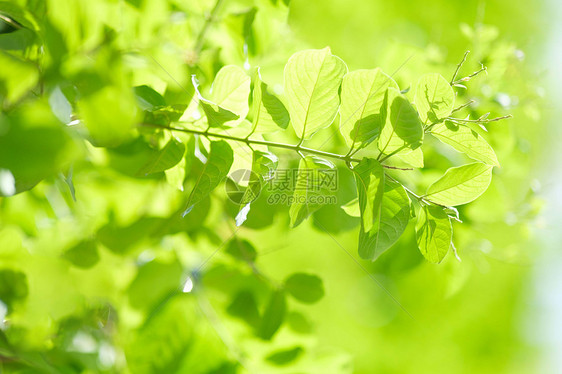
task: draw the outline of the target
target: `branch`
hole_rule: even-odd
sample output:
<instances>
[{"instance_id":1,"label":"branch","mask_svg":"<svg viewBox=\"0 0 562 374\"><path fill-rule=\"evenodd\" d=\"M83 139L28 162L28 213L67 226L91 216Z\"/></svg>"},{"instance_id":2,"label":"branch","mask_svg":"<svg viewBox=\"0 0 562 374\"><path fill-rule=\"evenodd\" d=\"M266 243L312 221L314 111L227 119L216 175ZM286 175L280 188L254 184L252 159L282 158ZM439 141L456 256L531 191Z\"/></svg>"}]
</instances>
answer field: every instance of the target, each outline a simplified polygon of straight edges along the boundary
<instances>
[{"instance_id":1,"label":"branch","mask_svg":"<svg viewBox=\"0 0 562 374\"><path fill-rule=\"evenodd\" d=\"M214 133L210 132L208 130L199 130L183 128L146 123L142 123L141 126L152 127L170 131L174 131L195 134L210 138L216 138L239 142L247 144L249 147L251 144L264 145L269 147L289 149L299 153L303 152L340 160L347 162L359 162L362 160L345 155L322 151L298 145L288 144L256 139L252 139L232 136L226 134ZM408 168L403 168L387 165L382 165L383 167L388 169L403 170L405 171L414 169Z\"/></svg>"}]
</instances>

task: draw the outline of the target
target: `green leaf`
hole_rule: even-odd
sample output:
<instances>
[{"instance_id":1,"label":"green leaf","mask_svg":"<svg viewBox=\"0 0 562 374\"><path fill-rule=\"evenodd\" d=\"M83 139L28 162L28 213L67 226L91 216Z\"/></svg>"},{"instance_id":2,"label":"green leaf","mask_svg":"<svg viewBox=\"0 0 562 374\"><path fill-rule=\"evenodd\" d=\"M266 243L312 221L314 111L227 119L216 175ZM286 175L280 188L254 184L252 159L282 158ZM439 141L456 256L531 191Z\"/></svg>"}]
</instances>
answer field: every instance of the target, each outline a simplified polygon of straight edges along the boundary
<instances>
[{"instance_id":1,"label":"green leaf","mask_svg":"<svg viewBox=\"0 0 562 374\"><path fill-rule=\"evenodd\" d=\"M286 305L286 298L283 290L274 290L264 312L261 321L258 331L258 336L265 340L271 340L282 324L285 318L287 306Z\"/></svg>"},{"instance_id":2,"label":"green leaf","mask_svg":"<svg viewBox=\"0 0 562 374\"><path fill-rule=\"evenodd\" d=\"M384 190L384 184L385 178L384 171L381 164L376 160L369 158L365 158L353 168L358 194L359 207L361 215L361 226L364 231L378 230L378 222Z\"/></svg>"},{"instance_id":3,"label":"green leaf","mask_svg":"<svg viewBox=\"0 0 562 374\"><path fill-rule=\"evenodd\" d=\"M306 139L319 130L327 127L332 123L338 111L339 101L338 91L343 77L347 70L345 63L339 58L331 54L329 47L319 50L307 50L295 53L286 64L284 72L285 90L290 117L294 130L299 138Z\"/></svg>"},{"instance_id":4,"label":"green leaf","mask_svg":"<svg viewBox=\"0 0 562 374\"><path fill-rule=\"evenodd\" d=\"M416 233L417 243L421 253L429 262L436 263L440 263L447 253L451 245L452 235L452 228L449 216L445 213L441 207L432 205L424 206L420 210L416 226Z\"/></svg>"},{"instance_id":5,"label":"green leaf","mask_svg":"<svg viewBox=\"0 0 562 374\"><path fill-rule=\"evenodd\" d=\"M423 141L423 130L416 110L400 92L394 88L389 88L385 96L386 108L385 124L379 139L378 145L381 152L388 155L400 152L406 153L419 147Z\"/></svg>"},{"instance_id":6,"label":"green leaf","mask_svg":"<svg viewBox=\"0 0 562 374\"><path fill-rule=\"evenodd\" d=\"M96 241L92 239L88 239L81 242L66 251L63 255L63 257L76 266L80 268L89 268L95 265L99 260L99 256Z\"/></svg>"},{"instance_id":7,"label":"green leaf","mask_svg":"<svg viewBox=\"0 0 562 374\"><path fill-rule=\"evenodd\" d=\"M21 98L36 85L39 78L39 73L36 66L31 63L15 57L10 54L0 51L0 66L3 66L0 70L0 100L4 95L8 102L15 102Z\"/></svg>"},{"instance_id":8,"label":"green leaf","mask_svg":"<svg viewBox=\"0 0 562 374\"><path fill-rule=\"evenodd\" d=\"M447 80L439 74L434 73L425 75L420 78L417 84L414 99L420 117L424 125L430 123L436 123L451 114L454 107L455 97L454 91Z\"/></svg>"},{"instance_id":9,"label":"green leaf","mask_svg":"<svg viewBox=\"0 0 562 374\"><path fill-rule=\"evenodd\" d=\"M227 126L233 126L237 124L247 116L249 109L248 101L250 93L251 78L245 72L242 68L232 65L227 65L220 69L213 82L210 95L210 100L219 106L237 115L239 121L228 122L223 125Z\"/></svg>"},{"instance_id":10,"label":"green leaf","mask_svg":"<svg viewBox=\"0 0 562 374\"><path fill-rule=\"evenodd\" d=\"M252 113L253 123L252 132L263 133L272 132L278 130L279 128L286 129L290 120L289 115L283 103L274 95L268 92L268 88L267 84L263 82L258 68L255 73L253 93L253 108Z\"/></svg>"},{"instance_id":11,"label":"green leaf","mask_svg":"<svg viewBox=\"0 0 562 374\"><path fill-rule=\"evenodd\" d=\"M341 206L345 213L352 217L360 217L361 215L360 207L358 198L356 198Z\"/></svg>"},{"instance_id":12,"label":"green leaf","mask_svg":"<svg viewBox=\"0 0 562 374\"><path fill-rule=\"evenodd\" d=\"M184 191L184 183L186 175L186 166L187 164L186 157L183 157L181 161L177 164L169 169L165 170L166 179L169 184L174 187L181 191Z\"/></svg>"},{"instance_id":13,"label":"green leaf","mask_svg":"<svg viewBox=\"0 0 562 374\"><path fill-rule=\"evenodd\" d=\"M390 180L386 180L380 209L376 211L378 216L374 218L377 223L370 231L365 231L362 226L359 237L359 252L363 258L375 260L398 240L406 228L410 217L410 201L406 192L400 183Z\"/></svg>"},{"instance_id":14,"label":"green leaf","mask_svg":"<svg viewBox=\"0 0 562 374\"><path fill-rule=\"evenodd\" d=\"M289 211L291 227L296 227L312 213L320 208L328 202L328 197L334 194L331 190L332 185L324 183L329 181L336 176L337 171L334 165L330 162L315 156L308 156L300 160L299 167L292 199L293 200Z\"/></svg>"},{"instance_id":15,"label":"green leaf","mask_svg":"<svg viewBox=\"0 0 562 374\"><path fill-rule=\"evenodd\" d=\"M263 183L273 176L274 171L277 169L278 161L276 156L268 152L254 151L253 155L252 170L250 174L250 178L248 185L245 189L240 202L240 209L235 219L237 226L241 226L246 221L251 205L250 205L259 195L261 191Z\"/></svg>"},{"instance_id":16,"label":"green leaf","mask_svg":"<svg viewBox=\"0 0 562 374\"><path fill-rule=\"evenodd\" d=\"M473 163L458 167L454 167L447 170L445 174L438 180L428 187L425 197L433 202L447 206L453 206L465 204L474 200L486 191L491 181L492 175L492 166L481 163Z\"/></svg>"},{"instance_id":17,"label":"green leaf","mask_svg":"<svg viewBox=\"0 0 562 374\"><path fill-rule=\"evenodd\" d=\"M400 160L408 165L413 167L416 168L423 168L424 166L424 157L423 152L421 147L419 147L408 153L400 153L396 155Z\"/></svg>"},{"instance_id":18,"label":"green leaf","mask_svg":"<svg viewBox=\"0 0 562 374\"><path fill-rule=\"evenodd\" d=\"M266 360L278 366L286 365L296 360L304 351L304 350L301 346L297 346L292 348L281 350L276 351L266 357Z\"/></svg>"},{"instance_id":19,"label":"green leaf","mask_svg":"<svg viewBox=\"0 0 562 374\"><path fill-rule=\"evenodd\" d=\"M227 313L233 316L241 319L247 323L252 327L257 326L260 322L260 317L258 308L256 300L252 292L248 290L243 290L235 296L230 304L227 308Z\"/></svg>"},{"instance_id":20,"label":"green leaf","mask_svg":"<svg viewBox=\"0 0 562 374\"><path fill-rule=\"evenodd\" d=\"M381 164L375 159L365 158L353 169L355 176L358 194L359 208L361 216L361 224L359 240L359 255L364 259L369 259L373 260L379 255L375 252L376 246L372 246L365 242L365 238L375 235L380 231L381 227L382 202L385 188L385 178L384 171Z\"/></svg>"},{"instance_id":21,"label":"green leaf","mask_svg":"<svg viewBox=\"0 0 562 374\"><path fill-rule=\"evenodd\" d=\"M235 237L229 242L226 249L226 253L227 253L237 259L246 262L254 262L257 256L257 252L251 243L247 240L239 239Z\"/></svg>"},{"instance_id":22,"label":"green leaf","mask_svg":"<svg viewBox=\"0 0 562 374\"><path fill-rule=\"evenodd\" d=\"M146 175L161 172L171 168L180 162L183 158L186 150L186 146L173 136L168 143L152 157L152 159L142 166L138 173L140 175Z\"/></svg>"},{"instance_id":23,"label":"green leaf","mask_svg":"<svg viewBox=\"0 0 562 374\"><path fill-rule=\"evenodd\" d=\"M10 195L31 189L41 180L58 173L78 156L75 142L73 142L66 126L62 126L54 116L45 99L40 101L30 101L7 113L0 113L0 169L4 183L0 187L0 195Z\"/></svg>"},{"instance_id":24,"label":"green leaf","mask_svg":"<svg viewBox=\"0 0 562 374\"><path fill-rule=\"evenodd\" d=\"M122 143L131 136L130 131L137 123L137 106L133 94L128 89L127 91L116 86L107 86L102 89L81 99L78 103L78 111L88 130L92 144L99 147L114 147ZM119 105L114 104L117 97L119 101Z\"/></svg>"},{"instance_id":25,"label":"green leaf","mask_svg":"<svg viewBox=\"0 0 562 374\"><path fill-rule=\"evenodd\" d=\"M28 295L28 290L29 292L27 277L23 272L11 269L0 269L0 300L10 308L12 308L14 303L24 300Z\"/></svg>"},{"instance_id":26,"label":"green leaf","mask_svg":"<svg viewBox=\"0 0 562 374\"><path fill-rule=\"evenodd\" d=\"M378 138L385 123L384 115L386 111L382 106L384 102L386 91L388 87L399 88L395 81L378 68L371 70L360 70L351 72L345 75L343 79L341 93L340 124L340 130L348 146L352 149L356 147L363 147Z\"/></svg>"},{"instance_id":27,"label":"green leaf","mask_svg":"<svg viewBox=\"0 0 562 374\"><path fill-rule=\"evenodd\" d=\"M207 118L207 122L209 127L220 127L228 123L233 123L233 121L240 119L240 116L225 108L211 101L204 98L198 89L198 83L194 75L192 81L195 91L198 97L200 107L201 107Z\"/></svg>"},{"instance_id":28,"label":"green leaf","mask_svg":"<svg viewBox=\"0 0 562 374\"><path fill-rule=\"evenodd\" d=\"M476 132L468 127L447 121L444 123L438 124L431 128L431 134L442 142L451 146L456 150L465 154L471 158L493 166L500 166L495 153L491 146Z\"/></svg>"},{"instance_id":29,"label":"green leaf","mask_svg":"<svg viewBox=\"0 0 562 374\"><path fill-rule=\"evenodd\" d=\"M227 142L222 140L211 142L210 150L207 161L204 165L202 170L188 199L187 207L183 215L184 216L192 210L193 206L201 201L212 192L227 175L233 161L233 153L231 148Z\"/></svg>"},{"instance_id":30,"label":"green leaf","mask_svg":"<svg viewBox=\"0 0 562 374\"><path fill-rule=\"evenodd\" d=\"M141 85L133 88L136 99L138 104L141 109L145 110L152 111L159 107L166 106L166 102L163 96L156 91L150 87L146 85Z\"/></svg>"},{"instance_id":31,"label":"green leaf","mask_svg":"<svg viewBox=\"0 0 562 374\"><path fill-rule=\"evenodd\" d=\"M302 273L293 274L285 280L285 289L289 294L299 301L310 304L317 302L324 296L324 289L322 280L317 275Z\"/></svg>"}]
</instances>

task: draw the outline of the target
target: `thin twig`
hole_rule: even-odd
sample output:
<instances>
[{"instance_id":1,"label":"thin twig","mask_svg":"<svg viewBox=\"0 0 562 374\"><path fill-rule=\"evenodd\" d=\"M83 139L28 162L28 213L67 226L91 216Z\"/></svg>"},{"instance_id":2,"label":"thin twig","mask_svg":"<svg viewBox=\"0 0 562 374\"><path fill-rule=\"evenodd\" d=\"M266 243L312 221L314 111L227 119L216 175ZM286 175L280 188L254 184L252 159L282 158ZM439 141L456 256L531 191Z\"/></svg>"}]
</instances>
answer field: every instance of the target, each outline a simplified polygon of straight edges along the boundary
<instances>
[{"instance_id":1,"label":"thin twig","mask_svg":"<svg viewBox=\"0 0 562 374\"><path fill-rule=\"evenodd\" d=\"M468 123L485 123L494 122L510 118L512 118L512 114L508 114L510 115L507 115L490 119L476 119L478 120L463 119L451 117L446 117L445 119L449 121L455 122Z\"/></svg>"},{"instance_id":2,"label":"thin twig","mask_svg":"<svg viewBox=\"0 0 562 374\"><path fill-rule=\"evenodd\" d=\"M450 82L450 85L453 85L456 77L460 69L466 60L467 56L470 52L471 51L467 50L464 55L462 60L457 66L452 78Z\"/></svg>"},{"instance_id":3,"label":"thin twig","mask_svg":"<svg viewBox=\"0 0 562 374\"><path fill-rule=\"evenodd\" d=\"M469 106L474 103L475 103L475 100L470 100L470 101L458 107L453 109L451 113L454 113L463 109L468 106Z\"/></svg>"},{"instance_id":4,"label":"thin twig","mask_svg":"<svg viewBox=\"0 0 562 374\"><path fill-rule=\"evenodd\" d=\"M472 78L476 76L482 72L487 71L487 69L486 67L482 65L481 69L478 69L480 70L474 72L468 76L465 77L451 83L451 85L455 85L460 83L463 82L469 81Z\"/></svg>"}]
</instances>

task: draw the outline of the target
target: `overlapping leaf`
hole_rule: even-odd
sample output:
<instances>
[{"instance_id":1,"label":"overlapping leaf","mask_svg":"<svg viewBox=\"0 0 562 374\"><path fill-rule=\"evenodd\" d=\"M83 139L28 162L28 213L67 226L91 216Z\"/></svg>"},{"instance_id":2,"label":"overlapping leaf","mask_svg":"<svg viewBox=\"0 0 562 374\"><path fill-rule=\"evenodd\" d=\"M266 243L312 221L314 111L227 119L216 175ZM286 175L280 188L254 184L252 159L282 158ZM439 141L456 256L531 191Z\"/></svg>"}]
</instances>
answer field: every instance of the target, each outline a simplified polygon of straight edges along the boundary
<instances>
[{"instance_id":1,"label":"overlapping leaf","mask_svg":"<svg viewBox=\"0 0 562 374\"><path fill-rule=\"evenodd\" d=\"M451 245L452 235L452 228L449 216L440 207L431 205L427 206L424 205L420 210L416 226L416 231L417 243L421 253L429 262L436 263L440 263L447 253Z\"/></svg>"},{"instance_id":2,"label":"overlapping leaf","mask_svg":"<svg viewBox=\"0 0 562 374\"><path fill-rule=\"evenodd\" d=\"M240 209L236 217L236 225L241 226L246 221L248 213L249 213L251 204L258 196L261 191L264 182L271 178L277 168L278 160L276 156L268 152L254 151L253 155L252 170L250 174L250 180L248 181L248 185L245 189L240 202Z\"/></svg>"},{"instance_id":3,"label":"overlapping leaf","mask_svg":"<svg viewBox=\"0 0 562 374\"><path fill-rule=\"evenodd\" d=\"M384 192L380 207L376 212L378 216L374 218L378 224L368 231L361 229L359 237L359 253L364 258L374 260L376 259L396 242L405 230L409 220L410 214L410 201L405 190L400 183L388 179L385 181Z\"/></svg>"},{"instance_id":4,"label":"overlapping leaf","mask_svg":"<svg viewBox=\"0 0 562 374\"><path fill-rule=\"evenodd\" d=\"M189 213L192 210L193 206L210 194L227 175L233 161L233 153L231 148L226 141L219 141L211 142L209 155L201 173L198 178L192 191L188 199L187 206L184 215Z\"/></svg>"},{"instance_id":5,"label":"overlapping leaf","mask_svg":"<svg viewBox=\"0 0 562 374\"><path fill-rule=\"evenodd\" d=\"M386 108L385 124L381 133L378 144L381 152L388 155L400 152L406 153L419 147L423 141L423 129L417 111L397 89L393 88L388 88L385 96Z\"/></svg>"},{"instance_id":6,"label":"overlapping leaf","mask_svg":"<svg viewBox=\"0 0 562 374\"><path fill-rule=\"evenodd\" d=\"M227 65L220 69L213 82L210 97L211 101L215 103L220 107L225 109L237 115L241 122L246 117L249 111L248 98L249 98L251 81L250 77L246 74L242 68L232 65ZM227 122L223 125L228 126L235 126L239 121L234 121L233 123Z\"/></svg>"},{"instance_id":7,"label":"overlapping leaf","mask_svg":"<svg viewBox=\"0 0 562 374\"><path fill-rule=\"evenodd\" d=\"M499 162L493 149L478 133L466 126L460 125L447 121L441 124L438 124L431 128L431 134L433 135L442 142L449 145L458 151L463 153L471 158L493 166L499 166Z\"/></svg>"},{"instance_id":8,"label":"overlapping leaf","mask_svg":"<svg viewBox=\"0 0 562 374\"><path fill-rule=\"evenodd\" d=\"M398 90L398 86L394 80L377 68L372 70L360 70L351 72L345 75L343 79L341 93L340 124L340 130L349 148L362 147L377 139L380 134L385 123L384 116L386 112L385 108L382 108L387 88L392 87Z\"/></svg>"},{"instance_id":9,"label":"overlapping leaf","mask_svg":"<svg viewBox=\"0 0 562 374\"><path fill-rule=\"evenodd\" d=\"M274 95L269 92L267 84L262 81L258 68L254 76L254 77L252 121L252 132L263 133L271 132L287 128L290 119L287 110L282 102Z\"/></svg>"},{"instance_id":10,"label":"overlapping leaf","mask_svg":"<svg viewBox=\"0 0 562 374\"><path fill-rule=\"evenodd\" d=\"M454 91L447 80L439 74L434 73L425 75L420 78L416 86L415 99L415 103L418 110L420 118L424 125L431 123L437 123L442 119L450 115L454 107L455 97Z\"/></svg>"},{"instance_id":11,"label":"overlapping leaf","mask_svg":"<svg viewBox=\"0 0 562 374\"><path fill-rule=\"evenodd\" d=\"M326 180L335 176L335 166L330 162L315 156L308 156L300 160L298 174L296 180L294 192L292 197L293 201L289 211L291 224L292 228L297 226L312 213L321 207L325 203L324 199L328 196L334 194L330 189L330 185L323 184Z\"/></svg>"},{"instance_id":12,"label":"overlapping leaf","mask_svg":"<svg viewBox=\"0 0 562 374\"><path fill-rule=\"evenodd\" d=\"M172 137L168 143L152 157L152 159L142 166L138 173L140 175L146 175L164 171L171 168L180 162L185 154L186 148L185 144L184 144L174 137Z\"/></svg>"}]
</instances>

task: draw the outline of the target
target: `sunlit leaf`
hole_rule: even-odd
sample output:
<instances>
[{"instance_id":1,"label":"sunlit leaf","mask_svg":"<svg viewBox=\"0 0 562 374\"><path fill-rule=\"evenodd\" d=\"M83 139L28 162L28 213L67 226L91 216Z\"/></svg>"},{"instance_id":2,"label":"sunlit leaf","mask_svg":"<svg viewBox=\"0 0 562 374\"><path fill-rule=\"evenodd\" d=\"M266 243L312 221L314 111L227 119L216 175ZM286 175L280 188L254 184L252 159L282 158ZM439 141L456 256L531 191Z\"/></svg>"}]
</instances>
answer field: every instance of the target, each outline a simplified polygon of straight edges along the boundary
<instances>
[{"instance_id":1,"label":"sunlit leaf","mask_svg":"<svg viewBox=\"0 0 562 374\"><path fill-rule=\"evenodd\" d=\"M163 148L157 152L149 162L142 166L138 172L139 175L146 175L164 171L171 168L180 162L183 158L186 150L186 146L173 136L168 143Z\"/></svg>"},{"instance_id":2,"label":"sunlit leaf","mask_svg":"<svg viewBox=\"0 0 562 374\"><path fill-rule=\"evenodd\" d=\"M486 191L491 181L492 175L492 166L481 163L473 163L458 167L454 167L447 170L445 174L438 180L429 186L425 197L433 202L447 206L453 206L465 204L474 200Z\"/></svg>"},{"instance_id":3,"label":"sunlit leaf","mask_svg":"<svg viewBox=\"0 0 562 374\"><path fill-rule=\"evenodd\" d=\"M439 74L434 73L422 76L419 80L416 86L415 97L415 102L421 120L425 125L429 123L437 123L442 119L450 115L454 107L455 97L454 91L447 80Z\"/></svg>"},{"instance_id":4,"label":"sunlit leaf","mask_svg":"<svg viewBox=\"0 0 562 374\"><path fill-rule=\"evenodd\" d=\"M240 226L244 223L251 208L251 204L259 195L263 186L269 179L273 178L274 173L277 168L278 160L276 156L268 152L254 151L253 154L252 171L250 174L250 179L248 182L248 186L245 188L239 204L240 208L238 215L236 217L236 225Z\"/></svg>"},{"instance_id":5,"label":"sunlit leaf","mask_svg":"<svg viewBox=\"0 0 562 374\"><path fill-rule=\"evenodd\" d=\"M284 73L285 85L285 93L292 125L298 137L302 139L307 139L317 131L330 125L336 116L340 101L338 91L343 77L347 70L345 63L339 58L331 54L329 47L321 50L309 50L298 52L292 56L286 64Z\"/></svg>"},{"instance_id":6,"label":"sunlit leaf","mask_svg":"<svg viewBox=\"0 0 562 374\"><path fill-rule=\"evenodd\" d=\"M258 133L265 133L287 128L289 121L289 114L283 103L274 95L269 92L267 84L262 81L259 69L257 69L254 76L252 123L252 128Z\"/></svg>"},{"instance_id":7,"label":"sunlit leaf","mask_svg":"<svg viewBox=\"0 0 562 374\"><path fill-rule=\"evenodd\" d=\"M220 69L216 76L211 89L210 100L215 103L220 107L225 109L237 115L240 122L247 116L249 109L248 99L249 99L251 79L240 67L232 65L227 65ZM232 123L226 122L224 126L234 126L238 121Z\"/></svg>"},{"instance_id":8,"label":"sunlit leaf","mask_svg":"<svg viewBox=\"0 0 562 374\"><path fill-rule=\"evenodd\" d=\"M423 139L423 130L417 112L404 96L395 88L388 88L385 98L386 106L386 121L378 142L379 149L384 154L390 155L399 152L406 153L421 146Z\"/></svg>"},{"instance_id":9,"label":"sunlit leaf","mask_svg":"<svg viewBox=\"0 0 562 374\"><path fill-rule=\"evenodd\" d=\"M422 207L418 215L416 226L416 234L418 247L423 256L430 262L435 263L440 263L447 253L451 245L452 235L452 229L449 216L445 213L441 207L431 205Z\"/></svg>"},{"instance_id":10,"label":"sunlit leaf","mask_svg":"<svg viewBox=\"0 0 562 374\"><path fill-rule=\"evenodd\" d=\"M220 127L228 123L235 123L233 121L240 119L240 116L225 108L211 101L204 98L199 91L198 87L198 83L194 75L192 78L193 85L198 96L199 104L205 114L207 121L209 127Z\"/></svg>"},{"instance_id":11,"label":"sunlit leaf","mask_svg":"<svg viewBox=\"0 0 562 374\"><path fill-rule=\"evenodd\" d=\"M296 227L313 212L321 207L325 204L330 203L329 197L333 195L334 189L334 184L337 172L334 165L330 162L315 156L308 156L301 159L292 197L293 200L289 211L292 227Z\"/></svg>"},{"instance_id":12,"label":"sunlit leaf","mask_svg":"<svg viewBox=\"0 0 562 374\"><path fill-rule=\"evenodd\" d=\"M375 220L378 224L368 231L361 229L359 237L359 252L362 257L368 259L375 260L398 240L406 228L410 217L410 201L407 194L402 185L394 181L388 179L385 181L384 192L379 210L377 210Z\"/></svg>"},{"instance_id":13,"label":"sunlit leaf","mask_svg":"<svg viewBox=\"0 0 562 374\"><path fill-rule=\"evenodd\" d=\"M347 144L351 148L356 148L363 147L378 138L385 123L385 119L386 109L382 108L387 88L392 87L398 90L398 86L394 80L377 68L372 70L363 70L353 71L346 74L343 79L341 91L340 126L340 130Z\"/></svg>"},{"instance_id":14,"label":"sunlit leaf","mask_svg":"<svg viewBox=\"0 0 562 374\"><path fill-rule=\"evenodd\" d=\"M222 141L217 141L211 142L210 151L206 162L201 173L197 179L194 187L188 199L187 206L184 215L190 212L194 205L198 203L211 193L227 175L233 161L233 152L227 142L220 140Z\"/></svg>"},{"instance_id":15,"label":"sunlit leaf","mask_svg":"<svg viewBox=\"0 0 562 374\"><path fill-rule=\"evenodd\" d=\"M499 166L499 163L493 149L478 133L468 127L448 122L436 125L431 128L431 134L444 143L449 145L458 151L464 153L471 158L493 166Z\"/></svg>"}]
</instances>

